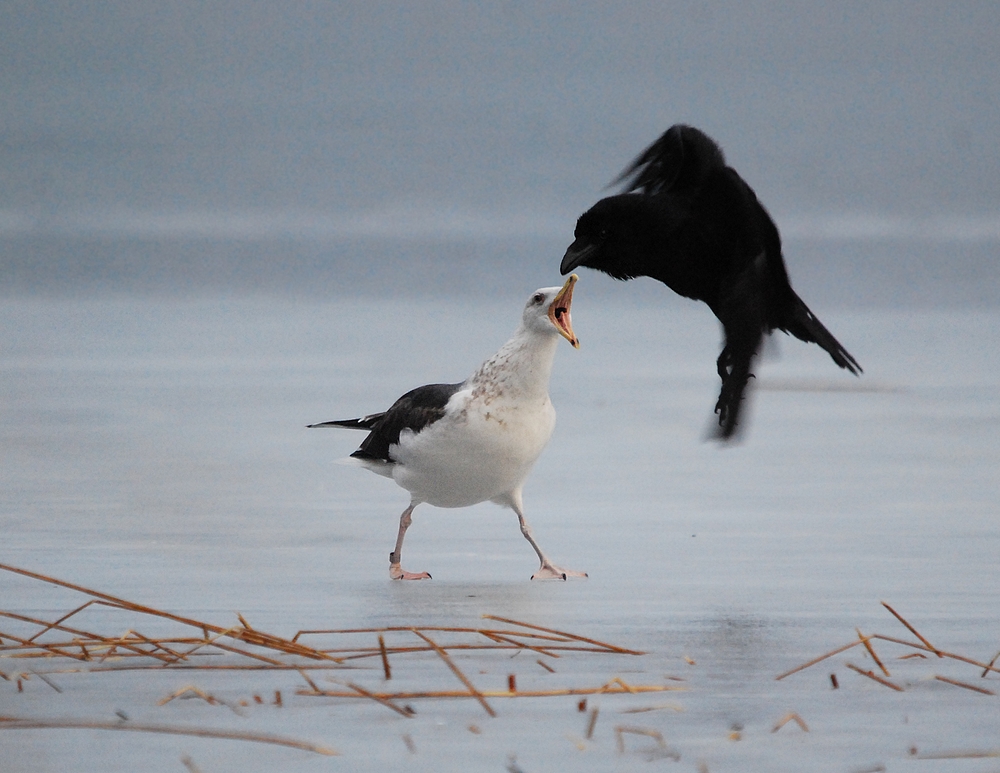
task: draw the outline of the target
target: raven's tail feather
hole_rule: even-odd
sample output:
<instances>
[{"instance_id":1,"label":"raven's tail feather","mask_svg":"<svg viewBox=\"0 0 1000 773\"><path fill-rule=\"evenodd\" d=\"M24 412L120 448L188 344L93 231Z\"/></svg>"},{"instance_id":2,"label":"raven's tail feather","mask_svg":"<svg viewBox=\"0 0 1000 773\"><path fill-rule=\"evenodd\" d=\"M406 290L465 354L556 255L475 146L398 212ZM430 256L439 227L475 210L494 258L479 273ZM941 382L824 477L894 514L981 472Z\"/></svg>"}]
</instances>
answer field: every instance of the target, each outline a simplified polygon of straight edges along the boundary
<instances>
[{"instance_id":1,"label":"raven's tail feather","mask_svg":"<svg viewBox=\"0 0 1000 773\"><path fill-rule=\"evenodd\" d=\"M793 316L782 329L803 341L816 343L828 353L837 365L849 371L856 376L864 371L855 359L836 339L825 327L796 294L794 300Z\"/></svg>"}]
</instances>

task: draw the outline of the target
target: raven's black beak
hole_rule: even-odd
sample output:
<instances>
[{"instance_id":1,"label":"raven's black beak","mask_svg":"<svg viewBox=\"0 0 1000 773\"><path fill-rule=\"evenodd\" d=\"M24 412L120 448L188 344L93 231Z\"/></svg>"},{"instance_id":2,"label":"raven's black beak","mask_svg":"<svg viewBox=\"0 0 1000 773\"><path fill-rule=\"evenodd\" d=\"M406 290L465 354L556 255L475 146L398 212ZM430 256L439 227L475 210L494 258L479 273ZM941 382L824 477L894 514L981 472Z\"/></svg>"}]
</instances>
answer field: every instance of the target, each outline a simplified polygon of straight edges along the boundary
<instances>
[{"instance_id":1,"label":"raven's black beak","mask_svg":"<svg viewBox=\"0 0 1000 773\"><path fill-rule=\"evenodd\" d=\"M561 274L565 275L581 265L584 265L587 258L596 251L597 247L591 242L585 242L581 239L576 239L567 250L562 260L560 267Z\"/></svg>"}]
</instances>

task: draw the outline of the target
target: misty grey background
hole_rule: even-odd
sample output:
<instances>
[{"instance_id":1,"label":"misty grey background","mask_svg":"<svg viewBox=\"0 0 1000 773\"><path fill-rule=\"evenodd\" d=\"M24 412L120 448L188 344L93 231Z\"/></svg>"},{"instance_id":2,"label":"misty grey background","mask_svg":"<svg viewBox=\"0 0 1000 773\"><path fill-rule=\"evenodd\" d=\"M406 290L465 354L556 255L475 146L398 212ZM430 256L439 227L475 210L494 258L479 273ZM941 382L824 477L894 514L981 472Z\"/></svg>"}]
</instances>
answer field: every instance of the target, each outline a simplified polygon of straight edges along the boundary
<instances>
[{"instance_id":1,"label":"misty grey background","mask_svg":"<svg viewBox=\"0 0 1000 773\"><path fill-rule=\"evenodd\" d=\"M295 695L299 675L52 674L62 693L37 680L0 682L0 714L157 722L277 732L336 746L345 756L334 760L247 744L121 733L0 730L0 766L13 771L180 771L186 755L207 771L430 770L526 770L632 771L643 756L617 753L612 728L619 722L654 727L683 755L679 772L915 770L911 749L996 749L999 699L934 681L934 672L973 682L979 674L938 661L890 661L899 694L848 670L847 661L874 668L857 649L780 683L774 675L868 631L907 635L877 602L889 601L937 645L988 661L997 650L1000 577L996 471L1000 466L1000 169L997 3L370 3L0 3L0 561L199 619L235 624L237 610L261 629L289 636L301 628L476 624L482 613L500 614L650 651L633 665L563 658L551 675L530 658L462 662L478 686L532 683L601 685L616 674L635 684L683 673L691 690L676 697L685 712L618 713L656 698L603 696L597 734L580 750L585 718L570 699L501 705L495 721L470 704L418 703L418 718L405 720L375 703L338 704ZM758 360L748 436L733 448L704 442L717 392L718 326L710 311L648 280L622 284L582 271L572 310L582 349L560 345L551 390L560 425L525 487L529 520L556 560L591 573L584 583L529 583L534 560L510 513L491 505L451 511L419 508L406 543L411 568L431 571L432 583L390 583L385 566L406 492L342 463L363 434L305 430L305 424L380 411L413 385L463 379L508 337L531 290L553 284L576 218L639 150L678 120L699 126L716 138L777 219L795 288L866 370L859 380L837 369L822 350L778 335ZM81 601L0 571L0 607L56 619ZM158 701L191 682L230 701L281 688L286 707L250 706L245 716L201 701ZM396 671L447 686L453 676L432 656ZM791 709L808 721L810 733L772 727ZM377 664L351 677L375 690L384 678ZM4 657L5 674L28 668Z\"/></svg>"},{"instance_id":2,"label":"misty grey background","mask_svg":"<svg viewBox=\"0 0 1000 773\"><path fill-rule=\"evenodd\" d=\"M0 5L0 287L5 294L41 293L258 291L350 295L486 292L517 297L552 280L577 216L598 198L622 167L671 123L688 121L715 137L773 214L785 237L787 262L797 287L812 305L938 306L995 305L1000 296L996 256L1000 237L1000 11L995 3L599 3L137 2L6 2ZM621 293L626 289L594 277L593 292ZM628 291L665 298L662 290L636 282Z\"/></svg>"}]
</instances>

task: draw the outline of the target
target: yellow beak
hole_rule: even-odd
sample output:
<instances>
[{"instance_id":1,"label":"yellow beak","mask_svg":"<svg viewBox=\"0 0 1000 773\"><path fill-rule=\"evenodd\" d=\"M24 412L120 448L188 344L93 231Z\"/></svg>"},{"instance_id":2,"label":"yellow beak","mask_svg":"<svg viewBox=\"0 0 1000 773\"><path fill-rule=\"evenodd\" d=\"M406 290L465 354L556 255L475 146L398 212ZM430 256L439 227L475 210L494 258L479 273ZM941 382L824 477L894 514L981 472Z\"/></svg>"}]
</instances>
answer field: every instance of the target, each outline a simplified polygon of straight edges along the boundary
<instances>
[{"instance_id":1,"label":"yellow beak","mask_svg":"<svg viewBox=\"0 0 1000 773\"><path fill-rule=\"evenodd\" d=\"M559 332L565 338L576 348L580 348L580 343L573 332L570 314L574 284L580 279L575 273L569 276L564 285L549 307L548 312L549 319Z\"/></svg>"}]
</instances>

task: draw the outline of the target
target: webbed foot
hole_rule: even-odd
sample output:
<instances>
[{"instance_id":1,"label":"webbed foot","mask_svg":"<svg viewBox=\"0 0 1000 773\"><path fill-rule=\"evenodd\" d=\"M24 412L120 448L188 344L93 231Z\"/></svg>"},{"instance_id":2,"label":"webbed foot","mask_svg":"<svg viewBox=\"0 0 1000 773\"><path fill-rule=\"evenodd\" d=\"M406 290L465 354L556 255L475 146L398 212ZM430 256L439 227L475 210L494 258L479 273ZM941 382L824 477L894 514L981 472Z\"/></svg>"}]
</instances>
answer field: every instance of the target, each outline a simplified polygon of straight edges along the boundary
<instances>
[{"instance_id":1,"label":"webbed foot","mask_svg":"<svg viewBox=\"0 0 1000 773\"><path fill-rule=\"evenodd\" d=\"M389 573L392 580L411 580L432 579L431 575L426 572L415 573L406 571L402 569L401 565L397 563L398 564L391 564Z\"/></svg>"},{"instance_id":2,"label":"webbed foot","mask_svg":"<svg viewBox=\"0 0 1000 773\"><path fill-rule=\"evenodd\" d=\"M540 567L531 577L532 580L541 579L553 579L566 581L569 578L584 578L588 577L588 573L572 570L564 569L546 561Z\"/></svg>"}]
</instances>

